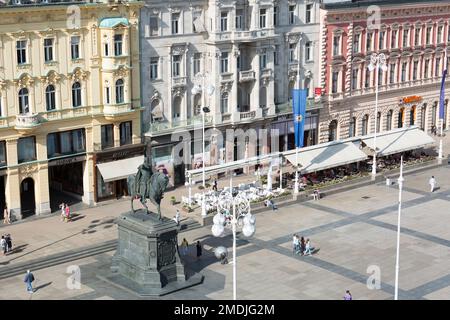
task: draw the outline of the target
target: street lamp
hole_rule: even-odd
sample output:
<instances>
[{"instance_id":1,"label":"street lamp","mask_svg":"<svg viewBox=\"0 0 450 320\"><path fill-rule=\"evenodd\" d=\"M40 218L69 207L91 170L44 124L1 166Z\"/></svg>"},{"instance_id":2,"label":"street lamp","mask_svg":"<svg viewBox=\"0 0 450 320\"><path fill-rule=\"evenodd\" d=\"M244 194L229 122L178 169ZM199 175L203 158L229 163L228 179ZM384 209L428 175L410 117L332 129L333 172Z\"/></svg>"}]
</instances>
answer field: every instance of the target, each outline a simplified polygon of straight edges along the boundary
<instances>
[{"instance_id":1,"label":"street lamp","mask_svg":"<svg viewBox=\"0 0 450 320\"><path fill-rule=\"evenodd\" d=\"M399 261L400 239L400 230L401 214L402 194L403 180L404 182L403 173L403 154L401 157L400 175L398 179L399 189L399 194L398 215L397 237L396 259L395 276L395 288L394 299L398 301L398 289L399 267Z\"/></svg>"},{"instance_id":2,"label":"street lamp","mask_svg":"<svg viewBox=\"0 0 450 320\"><path fill-rule=\"evenodd\" d=\"M379 74L378 70L386 71L387 69L386 60L386 56L382 53L378 54L374 53L371 55L370 62L368 68L370 72L376 70L375 75L376 82L375 93L375 123L374 146L374 151L372 169L372 178L375 178L377 165L376 164L376 156L377 152L376 145L377 132L378 112L378 96Z\"/></svg>"},{"instance_id":3,"label":"street lamp","mask_svg":"<svg viewBox=\"0 0 450 320\"><path fill-rule=\"evenodd\" d=\"M233 195L232 191L223 190L220 194L218 199L217 212L213 219L212 233L215 237L219 237L224 233L225 227L231 227L233 235L233 300L237 300L237 271L236 248L236 226L242 228L242 232L245 237L250 237L254 235L255 231L255 225L256 219L250 212L250 203L244 192L239 192Z\"/></svg>"}]
</instances>

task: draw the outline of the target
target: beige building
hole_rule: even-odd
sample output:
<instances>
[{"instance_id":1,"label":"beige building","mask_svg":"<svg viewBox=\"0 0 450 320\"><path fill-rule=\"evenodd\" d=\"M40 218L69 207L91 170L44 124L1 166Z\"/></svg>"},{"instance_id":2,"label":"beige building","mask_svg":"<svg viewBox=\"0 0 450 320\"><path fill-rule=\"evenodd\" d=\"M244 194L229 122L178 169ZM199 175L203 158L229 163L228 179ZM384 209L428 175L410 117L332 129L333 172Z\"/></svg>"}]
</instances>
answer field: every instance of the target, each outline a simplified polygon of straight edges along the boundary
<instances>
[{"instance_id":1,"label":"beige building","mask_svg":"<svg viewBox=\"0 0 450 320\"><path fill-rule=\"evenodd\" d=\"M119 4L112 1L82 2L62 2L54 3L50 0L29 2L15 0L0 7L0 167L2 179L0 179L0 206L7 205L16 219L57 210L59 202L69 196L91 204L126 192L125 181L119 173L112 175L107 163L144 154L140 131L139 37L138 25L140 2L135 0ZM102 176L108 171L108 180Z\"/></svg>"}]
</instances>

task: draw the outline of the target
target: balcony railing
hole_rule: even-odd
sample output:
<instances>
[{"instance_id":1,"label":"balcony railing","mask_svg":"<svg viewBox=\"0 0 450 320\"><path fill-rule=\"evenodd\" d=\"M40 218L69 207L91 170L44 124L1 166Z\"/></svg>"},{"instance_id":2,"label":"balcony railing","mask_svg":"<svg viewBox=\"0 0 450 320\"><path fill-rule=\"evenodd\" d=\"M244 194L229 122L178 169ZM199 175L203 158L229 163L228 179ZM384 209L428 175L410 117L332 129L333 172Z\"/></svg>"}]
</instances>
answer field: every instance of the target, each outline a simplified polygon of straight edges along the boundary
<instances>
[{"instance_id":1,"label":"balcony railing","mask_svg":"<svg viewBox=\"0 0 450 320\"><path fill-rule=\"evenodd\" d=\"M167 133L167 131L172 131L178 129L186 129L188 130L194 127L198 127L202 126L202 116L196 116L186 120L180 120L169 122L170 121L156 122L143 124L143 128L144 132L153 134L160 133ZM205 126L212 124L212 116L205 116Z\"/></svg>"},{"instance_id":2,"label":"balcony railing","mask_svg":"<svg viewBox=\"0 0 450 320\"><path fill-rule=\"evenodd\" d=\"M256 111L251 111L247 112L241 112L240 114L240 118L241 120L246 119L250 119L255 118L256 114Z\"/></svg>"},{"instance_id":3,"label":"balcony railing","mask_svg":"<svg viewBox=\"0 0 450 320\"><path fill-rule=\"evenodd\" d=\"M266 37L271 37L275 35L274 29L261 29L257 30L244 30L228 31L224 31L212 33L213 38L215 41L238 40L251 40L260 39Z\"/></svg>"},{"instance_id":4,"label":"balcony railing","mask_svg":"<svg viewBox=\"0 0 450 320\"><path fill-rule=\"evenodd\" d=\"M288 114L293 112L292 101L292 100L285 103L276 105L276 113L279 114ZM316 102L314 98L307 98L306 105L306 110L319 109L321 106L320 102Z\"/></svg>"},{"instance_id":5,"label":"balcony railing","mask_svg":"<svg viewBox=\"0 0 450 320\"><path fill-rule=\"evenodd\" d=\"M32 128L37 126L40 125L40 121L39 114L21 114L16 116L16 125L14 125L18 128Z\"/></svg>"},{"instance_id":6,"label":"balcony railing","mask_svg":"<svg viewBox=\"0 0 450 320\"><path fill-rule=\"evenodd\" d=\"M172 86L175 87L186 86L187 84L187 77L174 77L172 80Z\"/></svg>"},{"instance_id":7,"label":"balcony railing","mask_svg":"<svg viewBox=\"0 0 450 320\"><path fill-rule=\"evenodd\" d=\"M133 111L131 104L132 103L122 103L124 104L109 105L105 105L103 109L103 113L106 115L117 115L127 113Z\"/></svg>"},{"instance_id":8,"label":"balcony railing","mask_svg":"<svg viewBox=\"0 0 450 320\"><path fill-rule=\"evenodd\" d=\"M239 74L239 81L242 82L247 81L251 81L255 80L255 72L252 70L249 70L245 71L240 71Z\"/></svg>"}]
</instances>

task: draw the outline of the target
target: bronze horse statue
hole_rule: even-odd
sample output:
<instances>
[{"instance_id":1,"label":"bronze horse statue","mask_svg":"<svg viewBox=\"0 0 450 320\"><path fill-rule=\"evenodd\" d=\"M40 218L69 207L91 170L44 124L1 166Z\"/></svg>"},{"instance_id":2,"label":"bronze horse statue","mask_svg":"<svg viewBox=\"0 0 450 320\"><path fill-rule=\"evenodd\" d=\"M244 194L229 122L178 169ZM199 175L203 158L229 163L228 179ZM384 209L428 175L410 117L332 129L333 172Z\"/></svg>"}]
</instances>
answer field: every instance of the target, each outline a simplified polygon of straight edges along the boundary
<instances>
[{"instance_id":1,"label":"bronze horse statue","mask_svg":"<svg viewBox=\"0 0 450 320\"><path fill-rule=\"evenodd\" d=\"M128 189L131 196L131 209L134 214L135 211L133 205L134 199L138 198L142 204L146 209L148 215L150 212L148 207L145 200L149 199L156 207L159 220L162 219L160 208L160 204L169 181L168 177L164 174L160 172L152 173L151 167L145 164L140 166L136 175L130 175L127 179Z\"/></svg>"}]
</instances>

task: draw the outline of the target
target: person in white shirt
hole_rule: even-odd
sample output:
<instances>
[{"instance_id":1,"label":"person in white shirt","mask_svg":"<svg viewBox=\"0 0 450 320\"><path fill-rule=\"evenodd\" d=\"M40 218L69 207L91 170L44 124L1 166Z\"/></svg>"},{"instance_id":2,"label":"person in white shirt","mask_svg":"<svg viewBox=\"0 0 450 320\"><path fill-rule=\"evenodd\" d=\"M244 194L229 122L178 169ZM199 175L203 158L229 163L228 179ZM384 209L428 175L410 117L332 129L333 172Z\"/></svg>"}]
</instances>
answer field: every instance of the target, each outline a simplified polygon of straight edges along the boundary
<instances>
[{"instance_id":1,"label":"person in white shirt","mask_svg":"<svg viewBox=\"0 0 450 320\"><path fill-rule=\"evenodd\" d=\"M293 240L293 253L296 254L299 250L299 240L297 235L295 234L294 233Z\"/></svg>"},{"instance_id":2,"label":"person in white shirt","mask_svg":"<svg viewBox=\"0 0 450 320\"><path fill-rule=\"evenodd\" d=\"M435 178L433 177L435 176L432 176L429 181L429 185L430 183L431 188L430 192L433 192L435 188L436 182Z\"/></svg>"},{"instance_id":3,"label":"person in white shirt","mask_svg":"<svg viewBox=\"0 0 450 320\"><path fill-rule=\"evenodd\" d=\"M305 249L304 254L305 255L311 255L314 250L314 247L311 247L310 239L308 238L306 241Z\"/></svg>"},{"instance_id":4,"label":"person in white shirt","mask_svg":"<svg viewBox=\"0 0 450 320\"><path fill-rule=\"evenodd\" d=\"M176 211L176 216L174 217L174 221L175 221L177 225L179 225L180 219L180 213L178 209Z\"/></svg>"}]
</instances>

